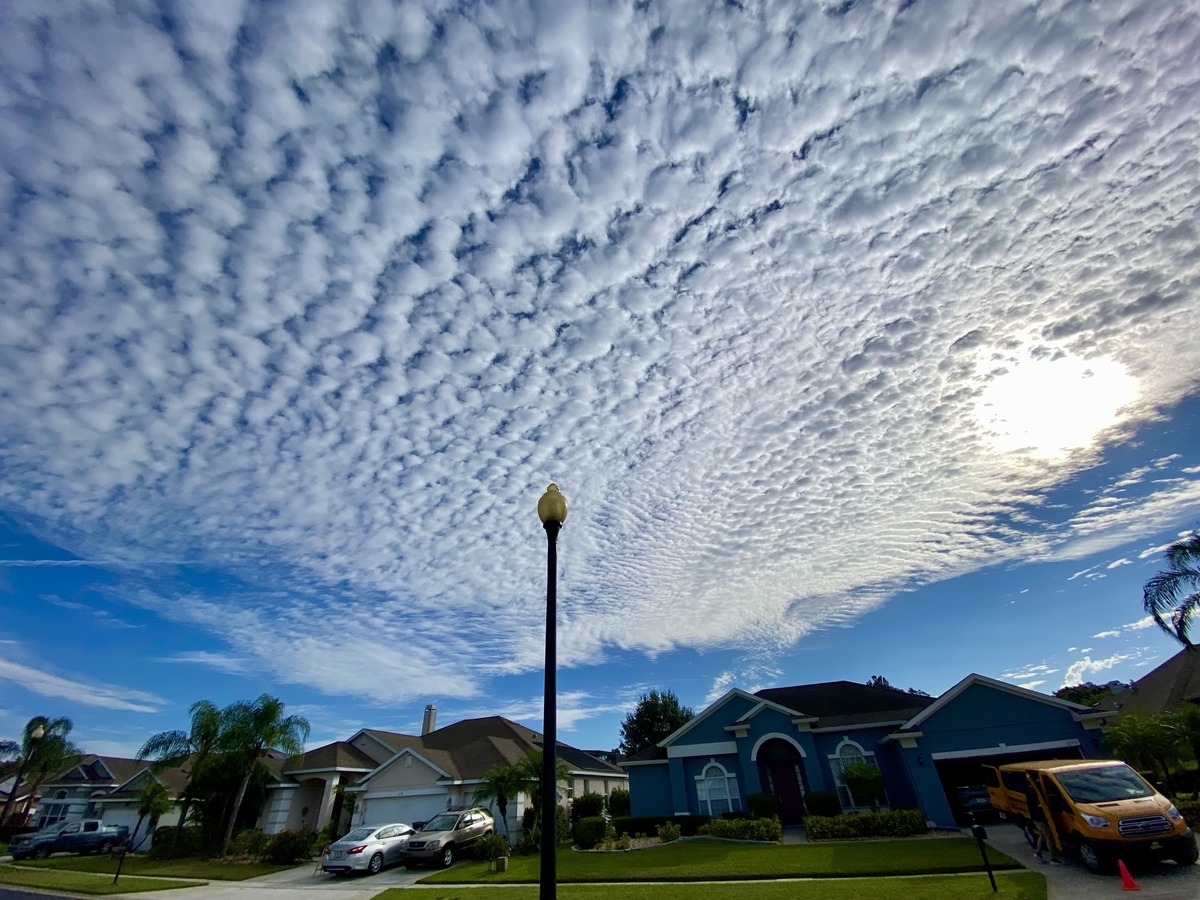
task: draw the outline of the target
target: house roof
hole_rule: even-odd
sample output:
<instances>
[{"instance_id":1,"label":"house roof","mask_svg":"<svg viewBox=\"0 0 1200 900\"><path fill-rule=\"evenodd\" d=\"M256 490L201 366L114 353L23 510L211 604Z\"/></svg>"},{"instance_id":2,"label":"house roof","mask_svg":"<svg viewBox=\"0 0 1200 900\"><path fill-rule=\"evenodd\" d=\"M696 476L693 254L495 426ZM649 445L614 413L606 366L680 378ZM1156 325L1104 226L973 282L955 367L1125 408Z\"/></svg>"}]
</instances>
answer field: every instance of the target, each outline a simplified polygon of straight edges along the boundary
<instances>
[{"instance_id":1,"label":"house roof","mask_svg":"<svg viewBox=\"0 0 1200 900\"><path fill-rule=\"evenodd\" d=\"M177 798L181 796L186 786L190 768L187 760L183 764L155 772L152 767L142 769L112 791L106 799L117 801L135 801L139 799L141 788L147 779L152 778L156 780L166 788L170 797Z\"/></svg>"},{"instance_id":2,"label":"house roof","mask_svg":"<svg viewBox=\"0 0 1200 900\"><path fill-rule=\"evenodd\" d=\"M893 688L879 687L845 680L805 685L766 689L755 692L757 696L796 711L800 715L818 718L820 727L848 724L866 724L876 721L904 721L934 702L935 698L921 696Z\"/></svg>"},{"instance_id":3,"label":"house roof","mask_svg":"<svg viewBox=\"0 0 1200 900\"><path fill-rule=\"evenodd\" d=\"M901 733L914 731L924 722L955 699L972 685L982 685L1030 700L1067 710L1076 715L1092 713L1091 709L1086 706L974 673L972 673L935 699L931 698L929 703L899 729Z\"/></svg>"},{"instance_id":4,"label":"house roof","mask_svg":"<svg viewBox=\"0 0 1200 900\"><path fill-rule=\"evenodd\" d=\"M148 761L86 754L74 764L43 784L43 791L51 787L62 787L88 785L116 787L152 764Z\"/></svg>"},{"instance_id":5,"label":"house roof","mask_svg":"<svg viewBox=\"0 0 1200 900\"><path fill-rule=\"evenodd\" d=\"M1131 684L1126 690L1111 695L1097 704L1096 710L1125 713L1135 709L1149 712L1153 711L1174 709L1184 702L1200 702L1200 648L1192 647L1183 649L1156 668Z\"/></svg>"},{"instance_id":6,"label":"house roof","mask_svg":"<svg viewBox=\"0 0 1200 900\"><path fill-rule=\"evenodd\" d=\"M457 781L470 781L480 779L493 768L514 765L526 758L531 751L542 749L542 734L499 715L459 721L419 737L402 735L404 745L392 760L411 754L424 760L444 773L444 777ZM620 776L624 775L622 769L559 741L556 756L573 769ZM365 784L373 778L374 773L361 783ZM386 767L386 762L377 772Z\"/></svg>"},{"instance_id":7,"label":"house roof","mask_svg":"<svg viewBox=\"0 0 1200 900\"><path fill-rule=\"evenodd\" d=\"M372 770L378 766L378 762L347 741L339 741L308 751L300 756L286 760L281 771L285 774L316 770L342 769L347 770Z\"/></svg>"}]
</instances>

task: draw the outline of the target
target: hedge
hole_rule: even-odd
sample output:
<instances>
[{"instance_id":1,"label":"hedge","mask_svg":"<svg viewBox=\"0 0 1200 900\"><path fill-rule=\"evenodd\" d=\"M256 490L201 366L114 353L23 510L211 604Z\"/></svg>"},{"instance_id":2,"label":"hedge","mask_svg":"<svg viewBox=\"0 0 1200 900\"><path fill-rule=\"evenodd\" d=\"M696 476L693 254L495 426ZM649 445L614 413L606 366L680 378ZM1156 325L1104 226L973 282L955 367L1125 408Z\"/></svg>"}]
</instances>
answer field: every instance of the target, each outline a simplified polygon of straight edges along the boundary
<instances>
[{"instance_id":1,"label":"hedge","mask_svg":"<svg viewBox=\"0 0 1200 900\"><path fill-rule=\"evenodd\" d=\"M603 815L605 801L602 794L595 792L587 792L574 799L571 805L570 817L572 822L577 822L582 819Z\"/></svg>"},{"instance_id":2,"label":"hedge","mask_svg":"<svg viewBox=\"0 0 1200 900\"><path fill-rule=\"evenodd\" d=\"M866 837L902 837L925 833L928 829L923 811L916 809L899 809L844 814L832 817L810 815L805 818L806 835L811 840L847 839Z\"/></svg>"},{"instance_id":3,"label":"hedge","mask_svg":"<svg viewBox=\"0 0 1200 900\"><path fill-rule=\"evenodd\" d=\"M831 817L840 815L842 811L838 797L835 793L827 791L812 791L807 794L804 799L807 812L810 816L816 816Z\"/></svg>"},{"instance_id":4,"label":"hedge","mask_svg":"<svg viewBox=\"0 0 1200 900\"><path fill-rule=\"evenodd\" d=\"M627 817L631 815L630 792L626 789L617 788L612 790L609 795L607 801L608 811L612 817Z\"/></svg>"},{"instance_id":5,"label":"hedge","mask_svg":"<svg viewBox=\"0 0 1200 900\"><path fill-rule=\"evenodd\" d=\"M1185 800L1177 799L1174 802L1177 808L1194 830L1200 827L1200 799Z\"/></svg>"},{"instance_id":6,"label":"hedge","mask_svg":"<svg viewBox=\"0 0 1200 900\"><path fill-rule=\"evenodd\" d=\"M722 819L714 820L699 828L699 834L726 839L773 842L779 842L782 837L782 828L780 820L776 818L760 818L756 819Z\"/></svg>"},{"instance_id":7,"label":"hedge","mask_svg":"<svg viewBox=\"0 0 1200 900\"><path fill-rule=\"evenodd\" d=\"M607 821L601 816L592 816L580 819L575 825L575 842L578 847L585 850L594 848L606 838Z\"/></svg>"},{"instance_id":8,"label":"hedge","mask_svg":"<svg viewBox=\"0 0 1200 900\"><path fill-rule=\"evenodd\" d=\"M639 834L650 835L656 834L659 825L672 822L679 825L683 836L695 836L698 832L700 827L710 822L711 818L707 816L695 815L687 816L661 816L617 817L612 820L617 836L628 834L635 837Z\"/></svg>"}]
</instances>

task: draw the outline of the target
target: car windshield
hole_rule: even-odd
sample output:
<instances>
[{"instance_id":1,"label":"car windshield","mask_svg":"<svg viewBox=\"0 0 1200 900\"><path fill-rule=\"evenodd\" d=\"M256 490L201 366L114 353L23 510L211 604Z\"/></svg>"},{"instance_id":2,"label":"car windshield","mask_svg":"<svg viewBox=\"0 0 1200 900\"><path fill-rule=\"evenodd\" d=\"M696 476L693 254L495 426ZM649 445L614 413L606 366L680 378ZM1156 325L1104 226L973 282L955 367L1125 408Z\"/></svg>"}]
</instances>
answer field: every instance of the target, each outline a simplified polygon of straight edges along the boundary
<instances>
[{"instance_id":1,"label":"car windshield","mask_svg":"<svg viewBox=\"0 0 1200 900\"><path fill-rule=\"evenodd\" d=\"M371 837L377 829L374 827L361 827L350 832L341 838L339 842L357 842L365 840Z\"/></svg>"},{"instance_id":2,"label":"car windshield","mask_svg":"<svg viewBox=\"0 0 1200 900\"><path fill-rule=\"evenodd\" d=\"M1100 803L1153 796L1155 790L1132 769L1125 765L1100 767L1056 773L1056 778L1072 799L1081 803Z\"/></svg>"},{"instance_id":3,"label":"car windshield","mask_svg":"<svg viewBox=\"0 0 1200 900\"><path fill-rule=\"evenodd\" d=\"M458 818L457 814L441 814L428 822L421 830L426 832L451 831L455 828Z\"/></svg>"}]
</instances>

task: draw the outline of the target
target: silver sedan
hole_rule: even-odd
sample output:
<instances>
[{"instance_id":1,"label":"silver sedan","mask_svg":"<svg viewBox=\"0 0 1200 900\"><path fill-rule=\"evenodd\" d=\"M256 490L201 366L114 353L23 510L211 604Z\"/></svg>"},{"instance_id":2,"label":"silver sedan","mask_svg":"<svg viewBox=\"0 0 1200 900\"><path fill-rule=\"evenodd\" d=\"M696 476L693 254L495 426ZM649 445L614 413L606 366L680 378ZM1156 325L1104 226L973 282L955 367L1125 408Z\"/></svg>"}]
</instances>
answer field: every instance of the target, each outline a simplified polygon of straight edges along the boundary
<instances>
[{"instance_id":1,"label":"silver sedan","mask_svg":"<svg viewBox=\"0 0 1200 900\"><path fill-rule=\"evenodd\" d=\"M400 823L357 827L324 850L322 857L322 869L327 872L338 873L361 872L376 874L386 866L400 861L401 855L414 831L411 825Z\"/></svg>"}]
</instances>

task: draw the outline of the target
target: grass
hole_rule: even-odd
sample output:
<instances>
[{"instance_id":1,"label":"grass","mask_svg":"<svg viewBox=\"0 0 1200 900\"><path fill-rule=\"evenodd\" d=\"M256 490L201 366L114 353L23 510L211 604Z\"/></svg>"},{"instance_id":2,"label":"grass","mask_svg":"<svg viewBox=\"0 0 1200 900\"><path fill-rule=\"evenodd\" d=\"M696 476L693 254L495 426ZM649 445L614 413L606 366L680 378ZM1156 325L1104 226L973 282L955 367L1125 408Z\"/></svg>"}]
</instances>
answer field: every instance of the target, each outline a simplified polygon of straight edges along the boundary
<instances>
[{"instance_id":1,"label":"grass","mask_svg":"<svg viewBox=\"0 0 1200 900\"><path fill-rule=\"evenodd\" d=\"M998 895L1010 900L1047 900L1045 877L1039 873L1022 870L995 873L1000 895L994 894L985 874L854 879L827 879L808 881L788 881L673 884L623 884L618 892L622 900L859 900L865 896L875 900L994 900ZM606 900L614 895L613 886L600 884L559 884L555 894L563 900ZM421 890L419 900L480 900L478 887L448 886ZM536 900L539 891L536 885L494 887L487 891L487 900ZM375 900L405 900L412 895L412 888L393 888L375 896Z\"/></svg>"},{"instance_id":2,"label":"grass","mask_svg":"<svg viewBox=\"0 0 1200 900\"><path fill-rule=\"evenodd\" d=\"M102 875L81 872L8 865L0 865L0 884L54 891L65 891L82 894L99 895L153 891L203 885L203 881L185 883L175 880L156 878L126 879L124 870L117 884L113 884L112 871Z\"/></svg>"},{"instance_id":3,"label":"grass","mask_svg":"<svg viewBox=\"0 0 1200 900\"><path fill-rule=\"evenodd\" d=\"M142 856L126 856L120 875L172 878L182 878L221 881L240 881L294 868L292 865L273 865L262 863L244 863L190 858L158 860ZM116 872L117 860L106 856L60 856L38 861L26 861L16 864L21 867L48 870L106 874L111 876Z\"/></svg>"},{"instance_id":4,"label":"grass","mask_svg":"<svg viewBox=\"0 0 1200 900\"><path fill-rule=\"evenodd\" d=\"M977 843L969 838L944 838L933 840L888 840L786 845L743 844L711 840L691 840L628 853L583 853L560 849L556 863L558 883L653 881L723 881L782 878L825 878L941 874L983 871ZM488 872L485 862L466 862L422 880L422 884L499 884L536 883L540 874L538 856L511 857L507 873ZM988 855L995 869L1017 868L1019 864L994 849Z\"/></svg>"}]
</instances>

